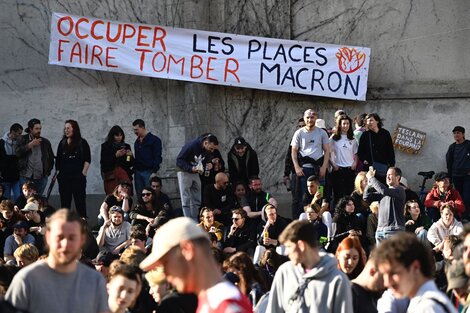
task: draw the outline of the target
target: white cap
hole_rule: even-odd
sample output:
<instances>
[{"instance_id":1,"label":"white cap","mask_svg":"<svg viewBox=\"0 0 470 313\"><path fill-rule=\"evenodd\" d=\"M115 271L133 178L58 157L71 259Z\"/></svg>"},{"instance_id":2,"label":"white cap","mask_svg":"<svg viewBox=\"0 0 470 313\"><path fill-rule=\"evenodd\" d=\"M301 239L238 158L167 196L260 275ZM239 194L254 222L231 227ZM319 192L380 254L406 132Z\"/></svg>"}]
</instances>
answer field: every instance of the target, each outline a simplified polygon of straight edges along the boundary
<instances>
[{"instance_id":1,"label":"white cap","mask_svg":"<svg viewBox=\"0 0 470 313\"><path fill-rule=\"evenodd\" d=\"M176 247L182 240L191 240L201 238L206 238L209 240L208 234L190 218L184 217L180 217L171 220L159 228L156 232L153 241L152 251L149 256L144 259L140 264L140 266L145 272L155 267L160 259L174 247Z\"/></svg>"},{"instance_id":2,"label":"white cap","mask_svg":"<svg viewBox=\"0 0 470 313\"><path fill-rule=\"evenodd\" d=\"M326 128L326 124L324 119L317 119L315 123L315 126L319 128Z\"/></svg>"},{"instance_id":3,"label":"white cap","mask_svg":"<svg viewBox=\"0 0 470 313\"><path fill-rule=\"evenodd\" d=\"M39 209L38 205L34 202L30 202L25 205L25 207L20 211L25 212L34 211L38 211Z\"/></svg>"}]
</instances>

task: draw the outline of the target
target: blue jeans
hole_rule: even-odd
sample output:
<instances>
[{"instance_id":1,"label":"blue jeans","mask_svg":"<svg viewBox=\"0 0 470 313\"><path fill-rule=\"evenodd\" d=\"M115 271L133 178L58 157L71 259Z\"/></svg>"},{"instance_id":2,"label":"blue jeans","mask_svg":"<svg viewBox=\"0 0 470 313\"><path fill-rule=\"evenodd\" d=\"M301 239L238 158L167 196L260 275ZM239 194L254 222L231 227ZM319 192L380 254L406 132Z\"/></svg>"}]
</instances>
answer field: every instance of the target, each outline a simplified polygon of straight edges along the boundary
<instances>
[{"instance_id":1,"label":"blue jeans","mask_svg":"<svg viewBox=\"0 0 470 313\"><path fill-rule=\"evenodd\" d=\"M396 229L398 230L377 230L375 234L376 242L377 247L381 242L397 233L401 231L404 231L404 229L402 230Z\"/></svg>"},{"instance_id":2,"label":"blue jeans","mask_svg":"<svg viewBox=\"0 0 470 313\"><path fill-rule=\"evenodd\" d=\"M134 179L134 184L137 196L141 196L140 195L144 187L149 185L150 183L149 182L151 174L153 173L152 170L135 170Z\"/></svg>"},{"instance_id":3,"label":"blue jeans","mask_svg":"<svg viewBox=\"0 0 470 313\"><path fill-rule=\"evenodd\" d=\"M15 181L17 182L4 182L2 183L4 191L3 192L3 197L7 198L5 199L10 199L11 193L13 193L13 202L16 202L18 198L21 194L21 190L19 181Z\"/></svg>"},{"instance_id":4,"label":"blue jeans","mask_svg":"<svg viewBox=\"0 0 470 313\"><path fill-rule=\"evenodd\" d=\"M466 175L468 176L456 176L452 177L452 182L457 190L458 190L462 198L465 205L465 211L463 215L463 217L470 218L470 175Z\"/></svg>"},{"instance_id":5,"label":"blue jeans","mask_svg":"<svg viewBox=\"0 0 470 313\"><path fill-rule=\"evenodd\" d=\"M38 194L42 196L47 185L48 179L48 177L44 177L37 179L32 179L25 177L21 176L19 182L20 186L27 182L33 182L37 188L38 192Z\"/></svg>"}]
</instances>

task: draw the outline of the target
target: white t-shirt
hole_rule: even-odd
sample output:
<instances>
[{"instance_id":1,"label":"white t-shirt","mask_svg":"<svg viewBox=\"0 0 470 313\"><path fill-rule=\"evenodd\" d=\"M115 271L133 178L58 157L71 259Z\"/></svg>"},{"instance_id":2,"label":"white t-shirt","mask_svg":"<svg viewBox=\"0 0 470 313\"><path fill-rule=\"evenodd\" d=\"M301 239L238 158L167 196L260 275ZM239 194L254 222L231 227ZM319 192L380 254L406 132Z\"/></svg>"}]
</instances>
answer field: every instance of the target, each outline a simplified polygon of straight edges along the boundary
<instances>
[{"instance_id":1,"label":"white t-shirt","mask_svg":"<svg viewBox=\"0 0 470 313\"><path fill-rule=\"evenodd\" d=\"M305 127L304 127L297 130L294 134L291 142L291 146L297 148L300 153L303 157L307 156L315 160L320 159L324 154L323 145L329 144L328 136L326 132L322 129L316 127L313 131L308 132Z\"/></svg>"},{"instance_id":2,"label":"white t-shirt","mask_svg":"<svg viewBox=\"0 0 470 313\"><path fill-rule=\"evenodd\" d=\"M332 156L331 160L334 165L341 167L349 167L353 165L354 159L354 155L357 154L358 146L356 139L348 139L346 135L341 135L341 138L337 141L333 140L333 135L330 139L330 144Z\"/></svg>"}]
</instances>

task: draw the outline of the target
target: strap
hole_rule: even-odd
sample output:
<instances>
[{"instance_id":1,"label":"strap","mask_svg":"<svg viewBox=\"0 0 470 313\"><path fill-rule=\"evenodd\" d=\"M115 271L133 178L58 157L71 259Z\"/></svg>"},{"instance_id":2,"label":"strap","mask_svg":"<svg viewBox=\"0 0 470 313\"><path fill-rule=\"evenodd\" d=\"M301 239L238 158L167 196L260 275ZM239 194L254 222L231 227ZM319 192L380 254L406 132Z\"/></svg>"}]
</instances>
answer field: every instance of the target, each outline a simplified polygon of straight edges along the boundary
<instances>
[{"instance_id":1,"label":"strap","mask_svg":"<svg viewBox=\"0 0 470 313\"><path fill-rule=\"evenodd\" d=\"M450 311L445 304L441 302L435 298L431 298L433 297L429 298L426 298L431 300L433 301L439 305L446 313L451 313Z\"/></svg>"},{"instance_id":2,"label":"strap","mask_svg":"<svg viewBox=\"0 0 470 313\"><path fill-rule=\"evenodd\" d=\"M310 282L315 279L313 278L315 277L308 277L299 285L294 294L290 297L289 302L291 304L295 303L297 301L302 298L303 298L305 290Z\"/></svg>"},{"instance_id":3,"label":"strap","mask_svg":"<svg viewBox=\"0 0 470 313\"><path fill-rule=\"evenodd\" d=\"M372 163L371 166L374 162L373 154L372 145L371 135L370 130L368 134L369 136L369 144L371 155L371 159Z\"/></svg>"}]
</instances>

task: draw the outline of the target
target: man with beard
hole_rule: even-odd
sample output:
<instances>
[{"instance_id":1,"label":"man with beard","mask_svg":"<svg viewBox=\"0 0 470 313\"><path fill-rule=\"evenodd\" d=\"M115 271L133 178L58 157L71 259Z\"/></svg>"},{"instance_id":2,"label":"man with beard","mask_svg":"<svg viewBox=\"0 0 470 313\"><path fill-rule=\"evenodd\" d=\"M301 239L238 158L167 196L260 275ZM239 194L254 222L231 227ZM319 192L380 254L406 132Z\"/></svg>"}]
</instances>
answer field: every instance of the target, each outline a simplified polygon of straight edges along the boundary
<instances>
[{"instance_id":1,"label":"man with beard","mask_svg":"<svg viewBox=\"0 0 470 313\"><path fill-rule=\"evenodd\" d=\"M117 206L110 207L109 214L110 219L106 222L103 225L100 229L97 238L96 238L98 246L102 249L106 250L114 254L119 253L120 249L124 247L128 243L130 243L130 239L131 227L130 223L124 220L124 213L121 207Z\"/></svg>"},{"instance_id":2,"label":"man with beard","mask_svg":"<svg viewBox=\"0 0 470 313\"><path fill-rule=\"evenodd\" d=\"M214 211L214 216L216 221L220 222L225 225L230 225L231 221L231 216L230 218L231 211L235 206L235 201L232 190L228 187L229 185L229 180L228 176L224 173L218 173L215 177L215 183L210 185L206 186L204 192L204 197L203 206L210 208Z\"/></svg>"},{"instance_id":3,"label":"man with beard","mask_svg":"<svg viewBox=\"0 0 470 313\"><path fill-rule=\"evenodd\" d=\"M32 181L37 186L39 195L42 195L47 184L48 177L50 174L54 164L54 156L50 141L48 139L41 137L41 132L42 128L40 120L33 118L28 123L28 127L25 131L28 133L21 137L19 144L16 149L16 153L19 159L18 164L20 171L20 185L22 185L28 181Z\"/></svg>"},{"instance_id":4,"label":"man with beard","mask_svg":"<svg viewBox=\"0 0 470 313\"><path fill-rule=\"evenodd\" d=\"M375 237L377 245L385 239L390 237L400 231L405 231L405 220L403 210L406 198L405 191L399 184L402 174L401 170L397 167L390 167L387 171L386 178L387 186L383 185L375 176L376 172L374 168L370 167L366 175L368 183L363 196L364 200L371 202L376 201L380 201L380 208L378 216L378 224Z\"/></svg>"},{"instance_id":5,"label":"man with beard","mask_svg":"<svg viewBox=\"0 0 470 313\"><path fill-rule=\"evenodd\" d=\"M105 281L101 274L78 261L81 255L81 251L86 241L86 226L78 214L67 209L61 209L52 215L48 221L45 237L49 248L49 255L45 260L37 262L21 270L14 278L6 294L5 299L17 308L33 313L60 313L64 312L77 313L85 312L90 313L109 312L107 300Z\"/></svg>"},{"instance_id":6,"label":"man with beard","mask_svg":"<svg viewBox=\"0 0 470 313\"><path fill-rule=\"evenodd\" d=\"M249 191L247 194L247 200L250 207L243 208L247 210L248 217L253 220L252 221L256 228L262 221L261 219L263 208L268 203L277 208L277 200L272 197L269 192L264 191L262 183L261 178L257 177L250 177Z\"/></svg>"},{"instance_id":7,"label":"man with beard","mask_svg":"<svg viewBox=\"0 0 470 313\"><path fill-rule=\"evenodd\" d=\"M29 224L25 221L21 221L13 226L14 231L12 235L8 236L5 241L4 250L4 260L7 262L11 260L15 261L14 254L15 250L20 246L24 244L35 244L35 240L33 236L29 232Z\"/></svg>"},{"instance_id":8,"label":"man with beard","mask_svg":"<svg viewBox=\"0 0 470 313\"><path fill-rule=\"evenodd\" d=\"M247 143L243 137L237 137L234 142L232 147L228 154L228 165L229 169L230 181L233 183L240 181L248 185L248 179L253 176L259 176L259 164L257 154L255 150Z\"/></svg>"}]
</instances>

